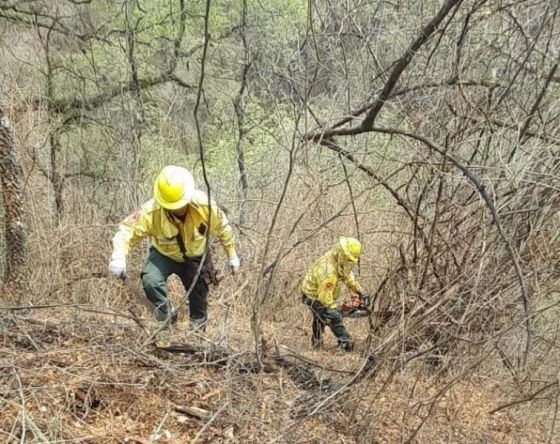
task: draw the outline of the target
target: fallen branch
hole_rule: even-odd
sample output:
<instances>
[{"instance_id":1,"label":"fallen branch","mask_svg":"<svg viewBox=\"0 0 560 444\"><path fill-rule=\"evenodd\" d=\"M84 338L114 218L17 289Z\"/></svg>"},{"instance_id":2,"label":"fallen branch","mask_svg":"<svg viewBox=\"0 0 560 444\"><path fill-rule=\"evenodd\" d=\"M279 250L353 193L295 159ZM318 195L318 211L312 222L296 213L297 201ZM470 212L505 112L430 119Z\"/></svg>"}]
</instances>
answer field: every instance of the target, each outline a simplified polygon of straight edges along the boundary
<instances>
[{"instance_id":1,"label":"fallen branch","mask_svg":"<svg viewBox=\"0 0 560 444\"><path fill-rule=\"evenodd\" d=\"M216 368L234 368L241 373L275 373L281 368L285 369L292 380L297 384L307 389L317 389L328 392L337 391L342 387L353 385L360 381L369 374L374 367L376 362L373 356L367 357L366 362L357 373L325 367L290 351L285 346L277 346L273 353L264 350L260 361L255 357L247 352L237 352L218 347L207 347L190 344L172 344L168 347L158 348L163 351L188 355L200 362ZM317 374L317 370L347 374L353 375L349 382L344 382L321 377Z\"/></svg>"},{"instance_id":2,"label":"fallen branch","mask_svg":"<svg viewBox=\"0 0 560 444\"><path fill-rule=\"evenodd\" d=\"M204 409L198 407L192 406L176 406L174 410L179 413L202 420L206 420L210 418L212 414L208 411Z\"/></svg>"},{"instance_id":3,"label":"fallen branch","mask_svg":"<svg viewBox=\"0 0 560 444\"><path fill-rule=\"evenodd\" d=\"M558 386L559 382L555 381L549 384L548 384L535 392L529 396L525 398L508 403L498 407L488 412L489 414L493 414L504 409L527 402L534 400L538 395L544 392L553 387Z\"/></svg>"},{"instance_id":4,"label":"fallen branch","mask_svg":"<svg viewBox=\"0 0 560 444\"><path fill-rule=\"evenodd\" d=\"M276 370L269 364L260 364L256 358L250 357L248 352L234 352L218 347L207 347L190 344L177 344L173 343L168 347L162 347L157 349L171 353L175 353L188 355L200 362L216 368L223 368L235 365L237 371L241 373L256 373L261 372L270 373Z\"/></svg>"}]
</instances>

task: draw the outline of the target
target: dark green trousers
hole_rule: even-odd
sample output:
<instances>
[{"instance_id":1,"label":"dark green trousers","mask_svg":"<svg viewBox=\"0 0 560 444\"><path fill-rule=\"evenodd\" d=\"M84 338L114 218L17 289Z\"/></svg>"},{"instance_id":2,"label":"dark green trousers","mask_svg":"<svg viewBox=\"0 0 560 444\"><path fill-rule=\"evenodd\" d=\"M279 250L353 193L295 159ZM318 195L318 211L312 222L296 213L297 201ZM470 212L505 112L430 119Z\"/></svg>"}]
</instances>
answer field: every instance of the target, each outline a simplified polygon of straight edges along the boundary
<instances>
[{"instance_id":1,"label":"dark green trousers","mask_svg":"<svg viewBox=\"0 0 560 444\"><path fill-rule=\"evenodd\" d=\"M331 309L324 306L316 300L310 299L306 295L302 295L302 302L311 309L313 315L312 334L312 345L315 349L321 346L325 325L328 325L337 339L339 346L345 349L351 349L353 345L353 339L348 333L343 323L342 315L339 310Z\"/></svg>"},{"instance_id":2,"label":"dark green trousers","mask_svg":"<svg viewBox=\"0 0 560 444\"><path fill-rule=\"evenodd\" d=\"M166 284L168 277L173 274L177 275L181 280L187 292L195 279L196 278L192 291L188 295L190 316L191 320L205 321L207 317L207 305L208 285L201 270L197 278L197 273L202 258L191 258L186 262L177 262L170 259L158 252L155 248L151 247L147 260L141 273L142 284L146 295L155 308L155 317L160 321L170 321L172 308L167 295Z\"/></svg>"}]
</instances>

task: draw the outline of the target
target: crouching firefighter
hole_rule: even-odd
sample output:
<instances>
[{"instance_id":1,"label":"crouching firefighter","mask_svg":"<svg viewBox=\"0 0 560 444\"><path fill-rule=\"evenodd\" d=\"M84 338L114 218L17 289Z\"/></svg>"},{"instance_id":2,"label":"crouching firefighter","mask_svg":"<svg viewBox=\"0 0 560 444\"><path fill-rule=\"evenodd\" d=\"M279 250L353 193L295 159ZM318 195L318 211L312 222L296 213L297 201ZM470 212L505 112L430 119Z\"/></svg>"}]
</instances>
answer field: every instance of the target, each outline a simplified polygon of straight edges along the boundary
<instances>
[{"instance_id":1,"label":"crouching firefighter","mask_svg":"<svg viewBox=\"0 0 560 444\"><path fill-rule=\"evenodd\" d=\"M361 253L361 244L357 239L349 237L341 237L338 243L325 254L319 258L307 272L302 285L302 301L310 308L313 315L312 334L312 348L320 348L322 344L323 333L326 325L328 325L337 339L339 346L346 351L352 351L354 342L343 324L342 314L337 302L339 295L339 281L344 282L348 289L359 297L363 297L361 288L350 269L351 264L357 263Z\"/></svg>"},{"instance_id":2,"label":"crouching firefighter","mask_svg":"<svg viewBox=\"0 0 560 444\"><path fill-rule=\"evenodd\" d=\"M165 166L157 177L154 187L154 198L148 201L122 222L113 238L113 250L109 266L110 274L123 279L126 275L126 258L131 248L144 238L150 238L151 245L146 262L141 273L142 284L145 294L154 307L155 318L161 322L154 340L157 347L169 346L171 339L171 326L172 308L166 292L166 281L170 275L175 274L180 278L188 294L191 329L203 332L207 322L207 299L209 281L207 277L208 260L201 264L209 236L218 236L228 258L228 264L233 274L238 271L240 264L235 248L233 232L224 213L213 201L208 201L207 193L195 189L194 181L190 172L184 168L176 166Z\"/></svg>"}]
</instances>

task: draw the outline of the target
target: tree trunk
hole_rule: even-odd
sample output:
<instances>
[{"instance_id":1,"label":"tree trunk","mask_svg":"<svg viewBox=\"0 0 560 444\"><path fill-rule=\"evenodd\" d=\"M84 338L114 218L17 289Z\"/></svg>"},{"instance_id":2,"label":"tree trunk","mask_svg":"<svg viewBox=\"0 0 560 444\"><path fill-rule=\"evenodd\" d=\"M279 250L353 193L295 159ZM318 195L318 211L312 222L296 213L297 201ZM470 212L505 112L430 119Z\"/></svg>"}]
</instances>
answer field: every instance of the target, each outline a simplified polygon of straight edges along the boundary
<instances>
[{"instance_id":1,"label":"tree trunk","mask_svg":"<svg viewBox=\"0 0 560 444\"><path fill-rule=\"evenodd\" d=\"M25 217L23 208L22 171L16 155L16 148L15 143L8 120L0 108L0 181L3 199L5 226L6 259L3 284L0 291L0 301L16 301L20 299L26 287L26 242L27 238Z\"/></svg>"},{"instance_id":2,"label":"tree trunk","mask_svg":"<svg viewBox=\"0 0 560 444\"><path fill-rule=\"evenodd\" d=\"M239 219L241 225L245 225L246 213L246 202L248 195L248 180L244 152L244 140L246 133L244 121L245 119L245 107L243 102L245 93L247 86L247 79L249 70L251 63L249 56L249 51L247 46L246 33L247 4L246 0L243 0L243 10L241 22L241 35L244 58L240 87L237 95L233 102L238 125L238 139L236 145L236 153L241 185L241 193Z\"/></svg>"}]
</instances>

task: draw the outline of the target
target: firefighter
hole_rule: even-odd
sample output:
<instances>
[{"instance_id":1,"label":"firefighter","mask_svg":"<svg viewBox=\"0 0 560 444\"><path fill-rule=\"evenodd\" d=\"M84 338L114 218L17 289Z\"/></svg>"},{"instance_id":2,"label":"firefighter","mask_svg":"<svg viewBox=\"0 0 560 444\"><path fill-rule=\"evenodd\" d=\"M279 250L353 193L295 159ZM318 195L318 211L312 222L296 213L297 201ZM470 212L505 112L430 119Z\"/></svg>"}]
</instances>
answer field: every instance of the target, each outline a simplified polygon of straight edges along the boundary
<instances>
[{"instance_id":1,"label":"firefighter","mask_svg":"<svg viewBox=\"0 0 560 444\"><path fill-rule=\"evenodd\" d=\"M357 298L362 298L363 294L361 288L350 269L351 264L357 263L361 253L362 245L357 239L349 237L341 237L336 245L317 260L307 272L302 284L302 302L310 308L313 316L312 333L312 348L318 348L322 347L322 341L325 325L328 325L337 339L339 346L346 351L352 351L354 342L343 324L342 314L337 303L339 295L339 281L341 280Z\"/></svg>"},{"instance_id":2,"label":"firefighter","mask_svg":"<svg viewBox=\"0 0 560 444\"><path fill-rule=\"evenodd\" d=\"M169 276L173 274L178 275L184 286L188 293L191 328L203 332L207 323L208 267L208 260L201 264L209 236L217 236L222 245L228 258L228 265L233 274L239 270L240 262L236 253L233 232L227 218L223 212L212 200L209 205L207 193L195 189L194 179L189 171L179 166L165 166L158 175L154 185L154 197L142 205L139 210L130 215L122 222L113 238L113 250L108 269L112 275L122 278L126 277L126 259L130 250L144 238L150 238L151 242L149 253L141 274L142 285L146 296L153 305L156 319L161 322L155 337L155 346L164 347L170 345L172 308L167 296L166 283Z\"/></svg>"}]
</instances>

